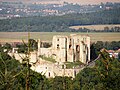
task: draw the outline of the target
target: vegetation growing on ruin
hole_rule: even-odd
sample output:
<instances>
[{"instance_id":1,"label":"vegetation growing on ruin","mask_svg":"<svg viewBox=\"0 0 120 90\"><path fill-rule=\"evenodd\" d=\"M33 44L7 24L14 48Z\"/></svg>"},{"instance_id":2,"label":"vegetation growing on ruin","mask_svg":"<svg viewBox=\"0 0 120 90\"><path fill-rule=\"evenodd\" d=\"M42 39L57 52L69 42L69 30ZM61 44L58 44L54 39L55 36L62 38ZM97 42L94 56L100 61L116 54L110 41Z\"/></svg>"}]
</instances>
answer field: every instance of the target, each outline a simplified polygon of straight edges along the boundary
<instances>
[{"instance_id":1,"label":"vegetation growing on ruin","mask_svg":"<svg viewBox=\"0 0 120 90\"><path fill-rule=\"evenodd\" d=\"M47 57L44 55L42 55L38 56L44 60L54 63L56 62L54 58L53 60L53 57Z\"/></svg>"},{"instance_id":2,"label":"vegetation growing on ruin","mask_svg":"<svg viewBox=\"0 0 120 90\"><path fill-rule=\"evenodd\" d=\"M65 64L67 69L70 69L78 67L78 68L84 66L84 64L82 62L78 61L76 62L66 62Z\"/></svg>"}]
</instances>

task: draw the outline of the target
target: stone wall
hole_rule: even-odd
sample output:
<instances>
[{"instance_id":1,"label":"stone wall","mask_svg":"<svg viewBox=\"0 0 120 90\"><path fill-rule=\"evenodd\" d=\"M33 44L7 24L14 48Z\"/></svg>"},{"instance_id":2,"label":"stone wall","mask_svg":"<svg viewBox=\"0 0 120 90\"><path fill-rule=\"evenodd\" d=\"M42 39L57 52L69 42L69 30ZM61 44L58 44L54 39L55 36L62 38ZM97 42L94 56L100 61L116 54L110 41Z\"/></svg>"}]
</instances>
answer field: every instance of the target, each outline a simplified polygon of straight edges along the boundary
<instances>
[{"instance_id":1,"label":"stone wall","mask_svg":"<svg viewBox=\"0 0 120 90\"><path fill-rule=\"evenodd\" d=\"M44 52L47 57L49 55L47 54L55 55L56 57L56 61L59 62L68 62L66 61L71 62L80 61L85 64L87 64L90 60L90 37L88 36L74 35L70 35L70 37L65 36L61 36L58 35L54 36L52 41L52 45L51 49L47 50L47 49L41 52L42 49L37 52L40 52L42 55Z\"/></svg>"},{"instance_id":2,"label":"stone wall","mask_svg":"<svg viewBox=\"0 0 120 90\"><path fill-rule=\"evenodd\" d=\"M73 34L75 35L65 36L61 36L57 35L53 37L52 43L52 47L48 48L43 48L39 39L38 42L38 51L30 52L30 62L32 65L31 69L44 75L49 78L51 77L54 78L56 76L67 76L72 77L74 78L79 71L84 68L80 68L76 69L76 68L67 69L64 67L63 69L64 63L65 62L73 62L80 61L85 64L87 64L90 60L90 38L89 36L79 35ZM18 53L16 48L13 48L13 49L12 53L9 53L10 56L13 56L22 63L23 58L27 57L26 56L25 54L19 53ZM41 55L45 55L47 57L51 57L51 56L58 62L56 63L48 63L47 61L43 60L39 57ZM33 64L34 63L36 64Z\"/></svg>"},{"instance_id":3,"label":"stone wall","mask_svg":"<svg viewBox=\"0 0 120 90\"><path fill-rule=\"evenodd\" d=\"M62 68L62 65L48 64L42 64L40 65L32 66L31 69L37 72L42 74L43 75L44 75L48 78L54 78L56 76L64 76L73 77L73 78L78 74L80 70L83 70L81 69L66 69Z\"/></svg>"},{"instance_id":4,"label":"stone wall","mask_svg":"<svg viewBox=\"0 0 120 90\"><path fill-rule=\"evenodd\" d=\"M21 64L23 60L24 59L28 56L27 55L23 53L19 53L14 50L14 47L13 50L11 53L7 53L12 57L14 57L17 61L18 59ZM30 63L35 63L37 61L38 57L37 52L35 50L34 52L30 52ZM14 51L16 52L13 52Z\"/></svg>"}]
</instances>

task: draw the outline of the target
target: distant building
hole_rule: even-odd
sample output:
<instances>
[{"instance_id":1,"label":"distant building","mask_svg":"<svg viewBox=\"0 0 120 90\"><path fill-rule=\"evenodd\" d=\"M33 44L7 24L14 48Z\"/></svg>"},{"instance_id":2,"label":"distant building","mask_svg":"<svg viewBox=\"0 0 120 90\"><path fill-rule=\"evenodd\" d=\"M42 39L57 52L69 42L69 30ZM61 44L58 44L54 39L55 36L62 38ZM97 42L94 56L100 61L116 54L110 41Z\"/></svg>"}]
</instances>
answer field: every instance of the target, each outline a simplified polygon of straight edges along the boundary
<instances>
[{"instance_id":1,"label":"distant building","mask_svg":"<svg viewBox=\"0 0 120 90\"><path fill-rule=\"evenodd\" d=\"M120 49L116 50L117 51L113 50L107 50L107 52L108 52L110 57L113 57L118 59L119 57Z\"/></svg>"}]
</instances>

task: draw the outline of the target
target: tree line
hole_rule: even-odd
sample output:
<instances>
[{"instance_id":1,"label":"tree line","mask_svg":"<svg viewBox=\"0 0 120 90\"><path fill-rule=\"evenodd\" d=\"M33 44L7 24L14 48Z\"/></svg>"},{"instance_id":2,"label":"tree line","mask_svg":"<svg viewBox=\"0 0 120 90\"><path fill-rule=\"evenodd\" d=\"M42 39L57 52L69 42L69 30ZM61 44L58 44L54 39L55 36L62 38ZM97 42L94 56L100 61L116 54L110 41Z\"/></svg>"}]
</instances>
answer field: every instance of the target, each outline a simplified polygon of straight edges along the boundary
<instances>
[{"instance_id":1,"label":"tree line","mask_svg":"<svg viewBox=\"0 0 120 90\"><path fill-rule=\"evenodd\" d=\"M120 49L120 41L115 41L109 42L105 41L107 42L98 41L96 42L91 44L90 48L91 52L90 50L91 54L90 53L91 57L90 55L91 60L92 60L96 59L99 54L99 51L104 48L108 50L116 50ZM120 58L119 57L119 59L120 59Z\"/></svg>"},{"instance_id":2,"label":"tree line","mask_svg":"<svg viewBox=\"0 0 120 90\"><path fill-rule=\"evenodd\" d=\"M86 28L79 28L78 30L74 29L71 30L71 32L120 32L120 27L118 26L116 26L111 28L107 27L103 27L105 28L103 30L99 30L91 29L93 30Z\"/></svg>"},{"instance_id":3,"label":"tree line","mask_svg":"<svg viewBox=\"0 0 120 90\"><path fill-rule=\"evenodd\" d=\"M74 31L74 30L69 28L70 26L85 25L89 25L106 24L119 24L120 22L120 17L119 19L120 13L120 8L116 8L118 9L114 9L108 10L100 11L88 13L82 13L78 14L80 13L74 14L68 14L61 16L43 16L29 17L13 18L12 19L0 20L0 31L4 31L7 32L5 31L25 32L29 30L29 31L34 32L67 32Z\"/></svg>"}]
</instances>

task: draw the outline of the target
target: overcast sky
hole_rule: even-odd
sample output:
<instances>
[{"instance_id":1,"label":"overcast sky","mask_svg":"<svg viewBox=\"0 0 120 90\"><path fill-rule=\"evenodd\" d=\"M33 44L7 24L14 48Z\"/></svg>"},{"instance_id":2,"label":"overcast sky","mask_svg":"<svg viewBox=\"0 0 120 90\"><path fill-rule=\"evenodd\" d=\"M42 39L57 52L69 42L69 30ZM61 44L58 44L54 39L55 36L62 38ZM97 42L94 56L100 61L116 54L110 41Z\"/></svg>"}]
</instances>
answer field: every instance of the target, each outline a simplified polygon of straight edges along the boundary
<instances>
[{"instance_id":1,"label":"overcast sky","mask_svg":"<svg viewBox=\"0 0 120 90\"><path fill-rule=\"evenodd\" d=\"M61 3L65 1L71 3L85 4L100 4L101 2L105 2L103 3L108 2L120 2L120 0L0 0L1 1L17 1L30 2L36 2L40 1L45 2L50 2L48 3L52 2Z\"/></svg>"}]
</instances>

